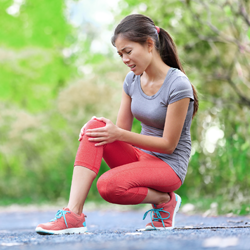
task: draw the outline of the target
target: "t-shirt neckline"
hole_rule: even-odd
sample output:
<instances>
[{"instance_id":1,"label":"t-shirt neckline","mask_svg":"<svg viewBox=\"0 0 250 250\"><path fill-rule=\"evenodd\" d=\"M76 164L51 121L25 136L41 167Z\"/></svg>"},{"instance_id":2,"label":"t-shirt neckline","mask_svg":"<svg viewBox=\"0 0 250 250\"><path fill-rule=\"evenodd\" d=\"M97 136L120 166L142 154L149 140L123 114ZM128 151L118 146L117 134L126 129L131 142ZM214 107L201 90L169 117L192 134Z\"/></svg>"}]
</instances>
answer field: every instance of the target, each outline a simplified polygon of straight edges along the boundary
<instances>
[{"instance_id":1,"label":"t-shirt neckline","mask_svg":"<svg viewBox=\"0 0 250 250\"><path fill-rule=\"evenodd\" d=\"M139 90L142 96L146 98L147 99L153 99L157 97L160 93L164 87L164 86L166 83L169 77L171 72L172 72L173 68L171 66L168 71L166 76L162 85L156 94L155 94L151 96L149 96L143 92L141 85L140 79L140 75L137 76L137 81Z\"/></svg>"}]
</instances>

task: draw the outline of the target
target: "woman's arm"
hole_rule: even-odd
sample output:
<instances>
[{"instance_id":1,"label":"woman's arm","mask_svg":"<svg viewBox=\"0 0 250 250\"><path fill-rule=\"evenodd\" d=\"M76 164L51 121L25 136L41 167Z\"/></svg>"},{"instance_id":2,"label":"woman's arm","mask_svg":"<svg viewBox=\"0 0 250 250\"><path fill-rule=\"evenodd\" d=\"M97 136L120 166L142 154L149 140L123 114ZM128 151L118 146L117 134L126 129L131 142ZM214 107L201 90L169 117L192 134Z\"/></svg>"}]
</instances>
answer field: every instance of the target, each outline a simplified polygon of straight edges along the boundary
<instances>
[{"instance_id":1,"label":"woman's arm","mask_svg":"<svg viewBox=\"0 0 250 250\"><path fill-rule=\"evenodd\" d=\"M161 153L172 154L176 147L179 141L182 130L185 120L190 100L190 98L185 98L180 100L169 105L168 108L164 128L163 137L157 137L138 134L122 130L120 133L120 140L150 151L159 152Z\"/></svg>"},{"instance_id":2,"label":"woman's arm","mask_svg":"<svg viewBox=\"0 0 250 250\"><path fill-rule=\"evenodd\" d=\"M120 128L126 130L131 131L133 120L133 115L131 111L131 97L125 93L124 89L122 92L122 98L120 107L117 118L116 125Z\"/></svg>"},{"instance_id":3,"label":"woman's arm","mask_svg":"<svg viewBox=\"0 0 250 250\"><path fill-rule=\"evenodd\" d=\"M169 105L168 108L164 128L163 137L158 137L143 135L135 133L129 131L125 128L120 128L119 125L122 120L117 119L118 123L116 127L109 119L103 118L98 118L98 120L104 121L107 125L104 127L95 129L87 130L86 135L90 136L89 140L97 142L96 146L104 145L105 144L110 143L116 140L124 141L140 148L156 152L164 153L169 154L173 153L179 141L181 133L185 120L190 100L190 98L185 98L180 100ZM132 118L130 121L130 127L132 124Z\"/></svg>"}]
</instances>

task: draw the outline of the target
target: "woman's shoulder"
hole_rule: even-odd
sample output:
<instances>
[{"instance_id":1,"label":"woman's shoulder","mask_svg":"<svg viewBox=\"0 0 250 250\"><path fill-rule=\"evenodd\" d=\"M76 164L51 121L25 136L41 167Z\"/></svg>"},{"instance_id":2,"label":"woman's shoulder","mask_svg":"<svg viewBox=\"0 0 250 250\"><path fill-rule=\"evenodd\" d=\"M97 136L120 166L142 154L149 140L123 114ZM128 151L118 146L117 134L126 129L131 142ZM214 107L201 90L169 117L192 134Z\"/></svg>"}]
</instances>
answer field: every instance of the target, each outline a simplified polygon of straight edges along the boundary
<instances>
[{"instance_id":1,"label":"woman's shoulder","mask_svg":"<svg viewBox=\"0 0 250 250\"><path fill-rule=\"evenodd\" d=\"M181 87L191 86L191 84L188 77L187 76L187 75L180 70L176 68L172 68L172 70L169 80L169 86L170 88L174 88L179 85L183 86Z\"/></svg>"},{"instance_id":2,"label":"woman's shoulder","mask_svg":"<svg viewBox=\"0 0 250 250\"><path fill-rule=\"evenodd\" d=\"M181 70L177 69L173 69L169 86L169 103L171 103L179 100L186 97L191 97L189 98L193 99L193 91L192 86L188 78Z\"/></svg>"},{"instance_id":3,"label":"woman's shoulder","mask_svg":"<svg viewBox=\"0 0 250 250\"><path fill-rule=\"evenodd\" d=\"M177 68L170 68L172 69L171 76L173 80L175 80L180 77L186 78L188 81L188 79L187 75Z\"/></svg>"},{"instance_id":4,"label":"woman's shoulder","mask_svg":"<svg viewBox=\"0 0 250 250\"><path fill-rule=\"evenodd\" d=\"M134 84L136 76L131 70L126 76L124 81L123 88L126 94L130 96L132 96L132 95L134 88L133 86L136 84Z\"/></svg>"},{"instance_id":5,"label":"woman's shoulder","mask_svg":"<svg viewBox=\"0 0 250 250\"><path fill-rule=\"evenodd\" d=\"M124 84L125 83L128 87L133 81L134 83L134 81L136 77L136 75L131 71L129 72L128 72L125 78Z\"/></svg>"}]
</instances>

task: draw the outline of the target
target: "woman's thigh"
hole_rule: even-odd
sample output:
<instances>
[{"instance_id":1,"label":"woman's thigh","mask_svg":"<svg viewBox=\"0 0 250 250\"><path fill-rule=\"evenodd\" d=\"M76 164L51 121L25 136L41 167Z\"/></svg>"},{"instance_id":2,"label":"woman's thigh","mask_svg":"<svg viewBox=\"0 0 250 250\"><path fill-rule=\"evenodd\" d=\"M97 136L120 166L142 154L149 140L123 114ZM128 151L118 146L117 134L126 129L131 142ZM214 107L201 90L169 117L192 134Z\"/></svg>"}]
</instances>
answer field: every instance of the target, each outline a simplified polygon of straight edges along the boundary
<instances>
[{"instance_id":1,"label":"woman's thigh","mask_svg":"<svg viewBox=\"0 0 250 250\"><path fill-rule=\"evenodd\" d=\"M117 168L112 169L103 174L101 178L106 178L117 186L123 186L127 189L137 187L145 187L154 189L163 192L170 192L175 190L179 188L181 184L181 180L169 165L163 161L159 159L158 161L152 160L143 161L139 161L120 166Z\"/></svg>"},{"instance_id":2,"label":"woman's thigh","mask_svg":"<svg viewBox=\"0 0 250 250\"><path fill-rule=\"evenodd\" d=\"M110 168L113 168L138 161L138 156L137 152L133 146L127 143L120 141L115 141L115 142L108 144L105 145L103 149L103 158L107 164Z\"/></svg>"},{"instance_id":3,"label":"woman's thigh","mask_svg":"<svg viewBox=\"0 0 250 250\"><path fill-rule=\"evenodd\" d=\"M181 185L181 181L180 179L168 164L159 159L150 159L134 162L129 164L123 165L117 168L112 169L103 174L99 179L97 184L99 192L104 199L110 202L120 204L138 204L142 202L145 198L147 194L149 188L162 192L172 192L178 189Z\"/></svg>"}]
</instances>

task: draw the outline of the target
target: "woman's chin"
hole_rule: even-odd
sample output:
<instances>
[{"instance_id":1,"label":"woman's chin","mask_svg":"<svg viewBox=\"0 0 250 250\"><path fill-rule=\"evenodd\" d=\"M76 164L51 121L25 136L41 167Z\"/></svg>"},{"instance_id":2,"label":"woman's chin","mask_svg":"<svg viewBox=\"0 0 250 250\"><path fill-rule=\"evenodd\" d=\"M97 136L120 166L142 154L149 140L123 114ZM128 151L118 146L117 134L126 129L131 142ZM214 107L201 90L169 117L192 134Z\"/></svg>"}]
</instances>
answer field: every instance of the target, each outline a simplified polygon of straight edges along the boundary
<instances>
[{"instance_id":1,"label":"woman's chin","mask_svg":"<svg viewBox=\"0 0 250 250\"><path fill-rule=\"evenodd\" d=\"M140 71L137 70L133 71L135 75L142 75L143 71Z\"/></svg>"}]
</instances>

